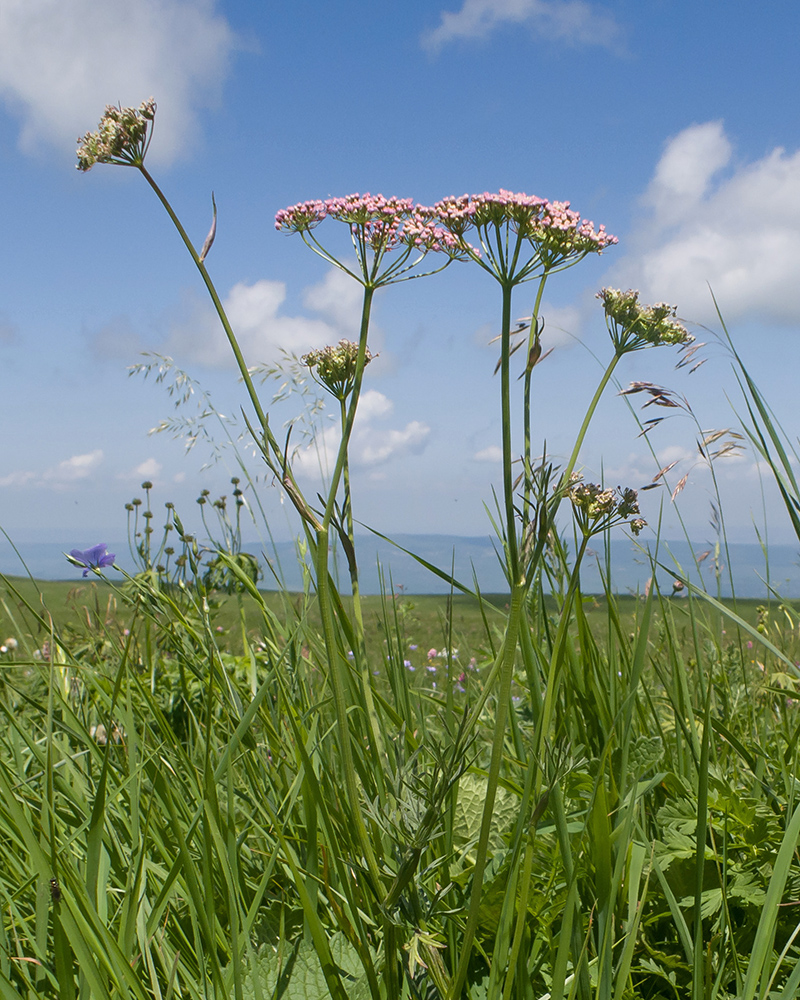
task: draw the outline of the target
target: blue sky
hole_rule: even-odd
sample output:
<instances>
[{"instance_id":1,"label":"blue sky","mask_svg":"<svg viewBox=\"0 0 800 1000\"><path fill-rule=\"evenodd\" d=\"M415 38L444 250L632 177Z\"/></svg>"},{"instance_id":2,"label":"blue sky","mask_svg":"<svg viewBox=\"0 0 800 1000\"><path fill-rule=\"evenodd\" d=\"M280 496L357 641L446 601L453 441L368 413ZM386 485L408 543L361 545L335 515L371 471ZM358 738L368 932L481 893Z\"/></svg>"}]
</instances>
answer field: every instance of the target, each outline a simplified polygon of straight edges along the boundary
<instances>
[{"instance_id":1,"label":"blue sky","mask_svg":"<svg viewBox=\"0 0 800 1000\"><path fill-rule=\"evenodd\" d=\"M399 4L188 0L0 0L0 195L3 201L0 316L2 463L0 470L0 524L16 541L49 540L70 548L125 537L125 504L151 478L156 505L172 500L191 524L199 490L228 494L236 460L225 448L217 461L203 439L189 452L167 434L147 434L162 419L196 414L196 399L179 412L164 387L127 373L146 351L169 355L207 391L221 412L235 417L245 398L191 262L158 203L136 171L99 166L85 176L74 169L75 138L96 125L106 103L136 104L153 94L159 109L148 164L199 245L209 227L212 189L219 209L217 239L207 262L253 365L356 335L360 288L311 254L297 237L274 232L274 212L299 200L368 191L432 202L447 195L505 188L564 201L620 238L620 245L552 280L545 301L547 361L535 370L535 433L555 458L566 454L611 347L594 294L603 285L640 288L643 301L672 301L685 321L718 328L708 287L712 286L738 346L789 432L796 432L797 331L800 314L800 66L796 54L800 9L793 0L768 4L551 0L448 0ZM498 287L474 266L460 264L435 277L389 288L377 299L368 389L353 452L356 517L384 532L484 534L491 530L483 507L499 477L498 383L492 376L499 319ZM696 461L696 433L735 425L736 388L725 352L711 333L695 330L707 343L704 366L690 376L668 351L641 351L620 366L619 381L654 381L687 398L697 422L681 411L651 433L652 457L622 399L609 392L583 450L586 477L639 487L671 461L670 487L689 474L678 504L694 540L709 538L710 473ZM734 540L751 541L764 519L758 463L746 452L717 466L728 525ZM681 534L668 489L643 493L643 513L670 538ZM295 529L276 488L262 477L258 491L278 538ZM789 541L788 527L768 486L767 517L774 541ZM295 397L273 409L275 426L304 404ZM533 286L523 286L515 301L516 316L530 312ZM301 474L312 493L316 463L304 457ZM263 386L267 403L280 382Z\"/></svg>"}]
</instances>

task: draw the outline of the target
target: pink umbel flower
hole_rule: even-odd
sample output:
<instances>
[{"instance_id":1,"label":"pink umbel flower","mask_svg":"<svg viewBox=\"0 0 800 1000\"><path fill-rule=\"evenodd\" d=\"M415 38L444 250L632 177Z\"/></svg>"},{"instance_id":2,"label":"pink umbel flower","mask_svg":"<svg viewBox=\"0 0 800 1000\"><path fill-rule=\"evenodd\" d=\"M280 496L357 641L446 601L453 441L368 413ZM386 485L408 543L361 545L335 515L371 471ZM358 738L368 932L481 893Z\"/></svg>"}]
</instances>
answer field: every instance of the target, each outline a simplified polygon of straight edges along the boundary
<instances>
[{"instance_id":1,"label":"pink umbel flower","mask_svg":"<svg viewBox=\"0 0 800 1000\"><path fill-rule=\"evenodd\" d=\"M326 260L369 287L378 287L411 277L421 276L419 272L412 273L429 251L445 252L449 260L433 269L440 270L453 259L462 255L456 239L443 227L423 215L411 199L356 193L349 196L302 202L276 213L275 226L280 231L300 233L307 245ZM344 264L318 240L313 231L327 218L345 223L349 228L358 263L357 273ZM393 256L386 261L386 255L393 252Z\"/></svg>"},{"instance_id":2,"label":"pink umbel flower","mask_svg":"<svg viewBox=\"0 0 800 1000\"><path fill-rule=\"evenodd\" d=\"M445 198L430 208L419 208L420 215L429 222L445 229L455 240L454 250L460 250L462 256L475 260L501 281L515 284L566 268L591 253L599 253L618 242L617 238L607 233L603 225L596 229L593 222L581 219L579 214L571 209L569 202L550 201L523 193L515 193L502 189L498 192ZM473 246L465 237L474 231L479 247Z\"/></svg>"}]
</instances>

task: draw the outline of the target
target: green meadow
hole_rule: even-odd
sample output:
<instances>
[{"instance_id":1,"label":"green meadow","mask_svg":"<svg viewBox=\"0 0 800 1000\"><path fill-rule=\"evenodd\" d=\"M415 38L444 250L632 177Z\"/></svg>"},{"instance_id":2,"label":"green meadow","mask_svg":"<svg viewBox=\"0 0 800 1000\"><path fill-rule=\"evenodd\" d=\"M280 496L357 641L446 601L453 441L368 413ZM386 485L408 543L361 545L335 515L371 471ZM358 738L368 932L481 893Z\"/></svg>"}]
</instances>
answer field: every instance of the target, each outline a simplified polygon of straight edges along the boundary
<instances>
[{"instance_id":1,"label":"green meadow","mask_svg":"<svg viewBox=\"0 0 800 1000\"><path fill-rule=\"evenodd\" d=\"M581 567L616 537L652 537L633 487L586 480L582 455L599 403L607 392L692 415L687 402L651 382L616 383L619 362L634 352L672 352L677 367L696 366L701 345L666 303L644 304L634 290L603 288L597 296L608 335L594 393L569 403L585 413L570 452L556 459L538 450L553 415L538 409L544 284L617 241L564 203L507 191L444 198L432 206L367 193L300 203L278 212L275 226L359 283L363 306L354 339L309 352L294 362L314 380L334 419L315 443L332 451L316 480L302 476L287 427L275 427L206 263L216 235L216 216L199 252L145 162L157 106L152 98L136 108L107 107L98 129L80 140L78 166L126 165L164 207L212 302L240 378L246 430L229 499L198 498L204 537L189 532L171 502L157 530L150 481L127 507L133 569L112 586L104 578L115 558L101 544L69 554L86 575L69 584L5 578L0 586L0 1000L757 1000L793 1000L800 991L800 614L775 591L766 602L725 600L671 574L669 594L651 582L637 598L615 595L610 557L601 562L599 593L583 593ZM374 296L401 280L433 276L452 264L492 278L498 307L498 480L488 515L508 588L500 597L451 578L446 566L426 568L452 596L364 595L355 529L350 445L372 355L368 345ZM718 346L730 360L741 409L737 430L695 430L715 501L715 567L728 550L716 472L717 462L746 446L778 484L788 524L800 541L800 495L794 434L782 430L719 317ZM264 480L276 487L295 518L303 588L261 591L263 567L243 548L243 519L262 517ZM171 390L191 383L165 358L151 372ZM516 294L529 281L531 315L512 329ZM633 438L661 420L631 406ZM678 511L685 475L668 494Z\"/></svg>"}]
</instances>

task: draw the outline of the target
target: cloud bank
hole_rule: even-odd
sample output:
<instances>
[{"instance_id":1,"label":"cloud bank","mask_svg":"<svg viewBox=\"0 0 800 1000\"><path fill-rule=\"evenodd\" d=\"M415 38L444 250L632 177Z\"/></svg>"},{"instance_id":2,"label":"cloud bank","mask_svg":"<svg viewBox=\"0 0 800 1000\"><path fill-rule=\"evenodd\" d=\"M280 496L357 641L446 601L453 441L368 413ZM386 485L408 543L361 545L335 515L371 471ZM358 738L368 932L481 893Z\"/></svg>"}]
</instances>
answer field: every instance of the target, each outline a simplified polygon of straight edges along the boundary
<instances>
[{"instance_id":1,"label":"cloud bank","mask_svg":"<svg viewBox=\"0 0 800 1000\"><path fill-rule=\"evenodd\" d=\"M380 427L380 421L389 416L393 409L393 403L384 394L371 389L364 392L361 396L350 442L350 462L353 467L372 467L384 464L391 459L408 454L418 454L425 449L431 428L418 420L411 421L402 429ZM298 450L293 458L293 469L298 475L319 477L321 471L327 474L333 469L341 437L338 425L332 425L325 428L311 444Z\"/></svg>"},{"instance_id":2,"label":"cloud bank","mask_svg":"<svg viewBox=\"0 0 800 1000\"><path fill-rule=\"evenodd\" d=\"M250 365L276 360L282 348L298 355L313 349L336 343L343 338L358 340L362 290L360 285L338 269L330 269L321 282L306 289L302 298L306 307L319 314L319 318L281 315L281 310L288 291L284 282L262 279L250 284L240 282L233 286L223 303L244 355ZM235 363L227 338L213 309L199 300L189 315L174 325L163 349L182 363L192 362L211 368L232 368Z\"/></svg>"},{"instance_id":3,"label":"cloud bank","mask_svg":"<svg viewBox=\"0 0 800 1000\"><path fill-rule=\"evenodd\" d=\"M87 479L94 474L103 462L104 454L100 448L89 453L74 455L39 474L30 470L19 470L10 472L0 477L0 487L45 487L59 491L68 488L76 482Z\"/></svg>"},{"instance_id":4,"label":"cloud bank","mask_svg":"<svg viewBox=\"0 0 800 1000\"><path fill-rule=\"evenodd\" d=\"M152 94L157 100L159 108L150 155L154 162L169 163L190 145L197 130L197 111L217 102L234 46L234 35L226 20L215 12L215 0L68 0L0 0L0 95L10 110L21 118L20 146L28 153L46 143L73 152L76 138L96 126L106 104L137 105Z\"/></svg>"},{"instance_id":5,"label":"cloud bank","mask_svg":"<svg viewBox=\"0 0 800 1000\"><path fill-rule=\"evenodd\" d=\"M639 288L644 301L666 300L677 305L680 315L696 322L715 323L716 313L708 286L712 288L726 319L755 318L786 324L800 322L800 284L797 280L797 263L800 258L800 151L791 153L779 147L751 163L735 163L733 148L720 120L692 125L668 141L643 199L644 212L629 242L631 249L610 271L611 284Z\"/></svg>"},{"instance_id":6,"label":"cloud bank","mask_svg":"<svg viewBox=\"0 0 800 1000\"><path fill-rule=\"evenodd\" d=\"M422 36L423 49L436 53L446 44L456 40L483 40L503 25L525 25L537 36L574 45L592 45L613 48L619 43L620 29L613 17L596 5L579 0L466 0L457 12L442 11L440 25Z\"/></svg>"}]
</instances>

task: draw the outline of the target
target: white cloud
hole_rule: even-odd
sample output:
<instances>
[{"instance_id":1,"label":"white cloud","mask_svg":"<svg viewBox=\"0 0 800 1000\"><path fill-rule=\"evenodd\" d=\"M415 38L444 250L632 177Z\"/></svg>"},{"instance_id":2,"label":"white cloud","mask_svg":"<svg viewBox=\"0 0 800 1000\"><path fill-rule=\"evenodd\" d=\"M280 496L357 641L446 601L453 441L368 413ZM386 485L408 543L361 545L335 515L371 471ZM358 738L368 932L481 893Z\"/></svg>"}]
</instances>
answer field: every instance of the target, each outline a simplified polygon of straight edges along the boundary
<instances>
[{"instance_id":1,"label":"white cloud","mask_svg":"<svg viewBox=\"0 0 800 1000\"><path fill-rule=\"evenodd\" d=\"M350 462L352 467L369 467L383 464L394 458L409 454L418 454L424 449L430 434L429 426L417 420L410 421L403 429L382 428L375 423L390 415L393 409L393 403L380 392L371 389L362 394L350 442ZM320 468L327 473L333 469L341 437L338 424L323 428L312 443L298 450L293 458L293 469L298 475L319 476Z\"/></svg>"},{"instance_id":2,"label":"white cloud","mask_svg":"<svg viewBox=\"0 0 800 1000\"><path fill-rule=\"evenodd\" d=\"M234 35L225 18L215 12L215 0L2 0L0 4L0 93L11 110L19 114L22 124L20 144L27 152L46 142L72 152L77 136L96 126L106 104L137 105L152 94L159 106L150 156L168 163L190 143L197 128L197 110L217 101L234 44Z\"/></svg>"},{"instance_id":3,"label":"white cloud","mask_svg":"<svg viewBox=\"0 0 800 1000\"><path fill-rule=\"evenodd\" d=\"M43 478L61 484L69 483L89 477L103 461L104 455L103 450L97 449L89 453L73 456L61 462L53 468L45 472Z\"/></svg>"},{"instance_id":4,"label":"white cloud","mask_svg":"<svg viewBox=\"0 0 800 1000\"><path fill-rule=\"evenodd\" d=\"M566 306L560 307L545 305L542 311L545 324L541 337L543 351L553 348L573 345L576 337L580 335L585 318L581 309L575 306ZM591 301L591 307L596 308L594 301Z\"/></svg>"},{"instance_id":5,"label":"white cloud","mask_svg":"<svg viewBox=\"0 0 800 1000\"><path fill-rule=\"evenodd\" d=\"M478 451L473 455L473 459L480 462L497 463L502 462L502 449L496 445L491 445Z\"/></svg>"},{"instance_id":6,"label":"white cloud","mask_svg":"<svg viewBox=\"0 0 800 1000\"><path fill-rule=\"evenodd\" d=\"M657 451L657 458L662 468L670 464L688 460L696 460L698 456L696 451L688 449L682 445L678 444L665 446Z\"/></svg>"},{"instance_id":7,"label":"white cloud","mask_svg":"<svg viewBox=\"0 0 800 1000\"><path fill-rule=\"evenodd\" d=\"M320 314L321 318L281 315L280 311L288 293L284 282L262 279L252 284L237 283L228 294L223 303L248 365L274 360L282 348L298 355L312 349L335 343L344 338L357 340L360 311L361 285L335 269L319 283L306 289L303 296L306 306ZM173 327L164 350L184 363L188 360L213 368L233 367L235 363L227 338L215 313L204 301L194 306L189 316Z\"/></svg>"},{"instance_id":8,"label":"white cloud","mask_svg":"<svg viewBox=\"0 0 800 1000\"><path fill-rule=\"evenodd\" d=\"M570 43L613 47L619 42L620 30L612 16L595 5L579 0L465 0L458 12L443 11L439 26L423 35L422 46L435 53L445 44L456 39L484 39L502 24L526 24L535 34L554 40Z\"/></svg>"},{"instance_id":9,"label":"white cloud","mask_svg":"<svg viewBox=\"0 0 800 1000\"><path fill-rule=\"evenodd\" d=\"M346 339L358 342L359 336L363 298L363 287L348 275L338 268L331 268L321 282L304 290L303 301L307 308L329 318Z\"/></svg>"},{"instance_id":10,"label":"white cloud","mask_svg":"<svg viewBox=\"0 0 800 1000\"><path fill-rule=\"evenodd\" d=\"M364 391L359 400L359 405L356 420L356 428L375 419L385 417L393 411L393 403L385 395L374 389Z\"/></svg>"},{"instance_id":11,"label":"white cloud","mask_svg":"<svg viewBox=\"0 0 800 1000\"><path fill-rule=\"evenodd\" d=\"M403 430L379 430L371 429L369 437L360 434L361 440L356 442L357 448L357 459L359 464L370 465L380 464L399 454L419 453L424 447L430 432L429 426L417 420L409 422Z\"/></svg>"},{"instance_id":12,"label":"white cloud","mask_svg":"<svg viewBox=\"0 0 800 1000\"><path fill-rule=\"evenodd\" d=\"M43 487L60 490L76 482L90 477L103 462L104 454L102 450L97 449L89 453L73 456L63 461L41 473L25 470L15 471L0 477L0 487L30 486Z\"/></svg>"},{"instance_id":13,"label":"white cloud","mask_svg":"<svg viewBox=\"0 0 800 1000\"><path fill-rule=\"evenodd\" d=\"M155 478L162 469L162 464L152 457L147 459L136 467L134 471L136 475L149 479Z\"/></svg>"},{"instance_id":14,"label":"white cloud","mask_svg":"<svg viewBox=\"0 0 800 1000\"><path fill-rule=\"evenodd\" d=\"M32 481L36 479L36 474L30 471L14 471L4 476L0 477L0 487L11 487L28 485Z\"/></svg>"},{"instance_id":15,"label":"white cloud","mask_svg":"<svg viewBox=\"0 0 800 1000\"><path fill-rule=\"evenodd\" d=\"M726 321L750 316L789 324L800 320L800 284L796 279L797 262L800 258L800 151L790 154L780 147L752 163L732 164L732 147L720 121L690 126L668 142L643 200L649 211L640 221L631 239L632 249L610 272L611 283L640 289L642 301L664 300L677 304L680 315L696 322L715 323L716 314L709 289L711 285Z\"/></svg>"}]
</instances>

